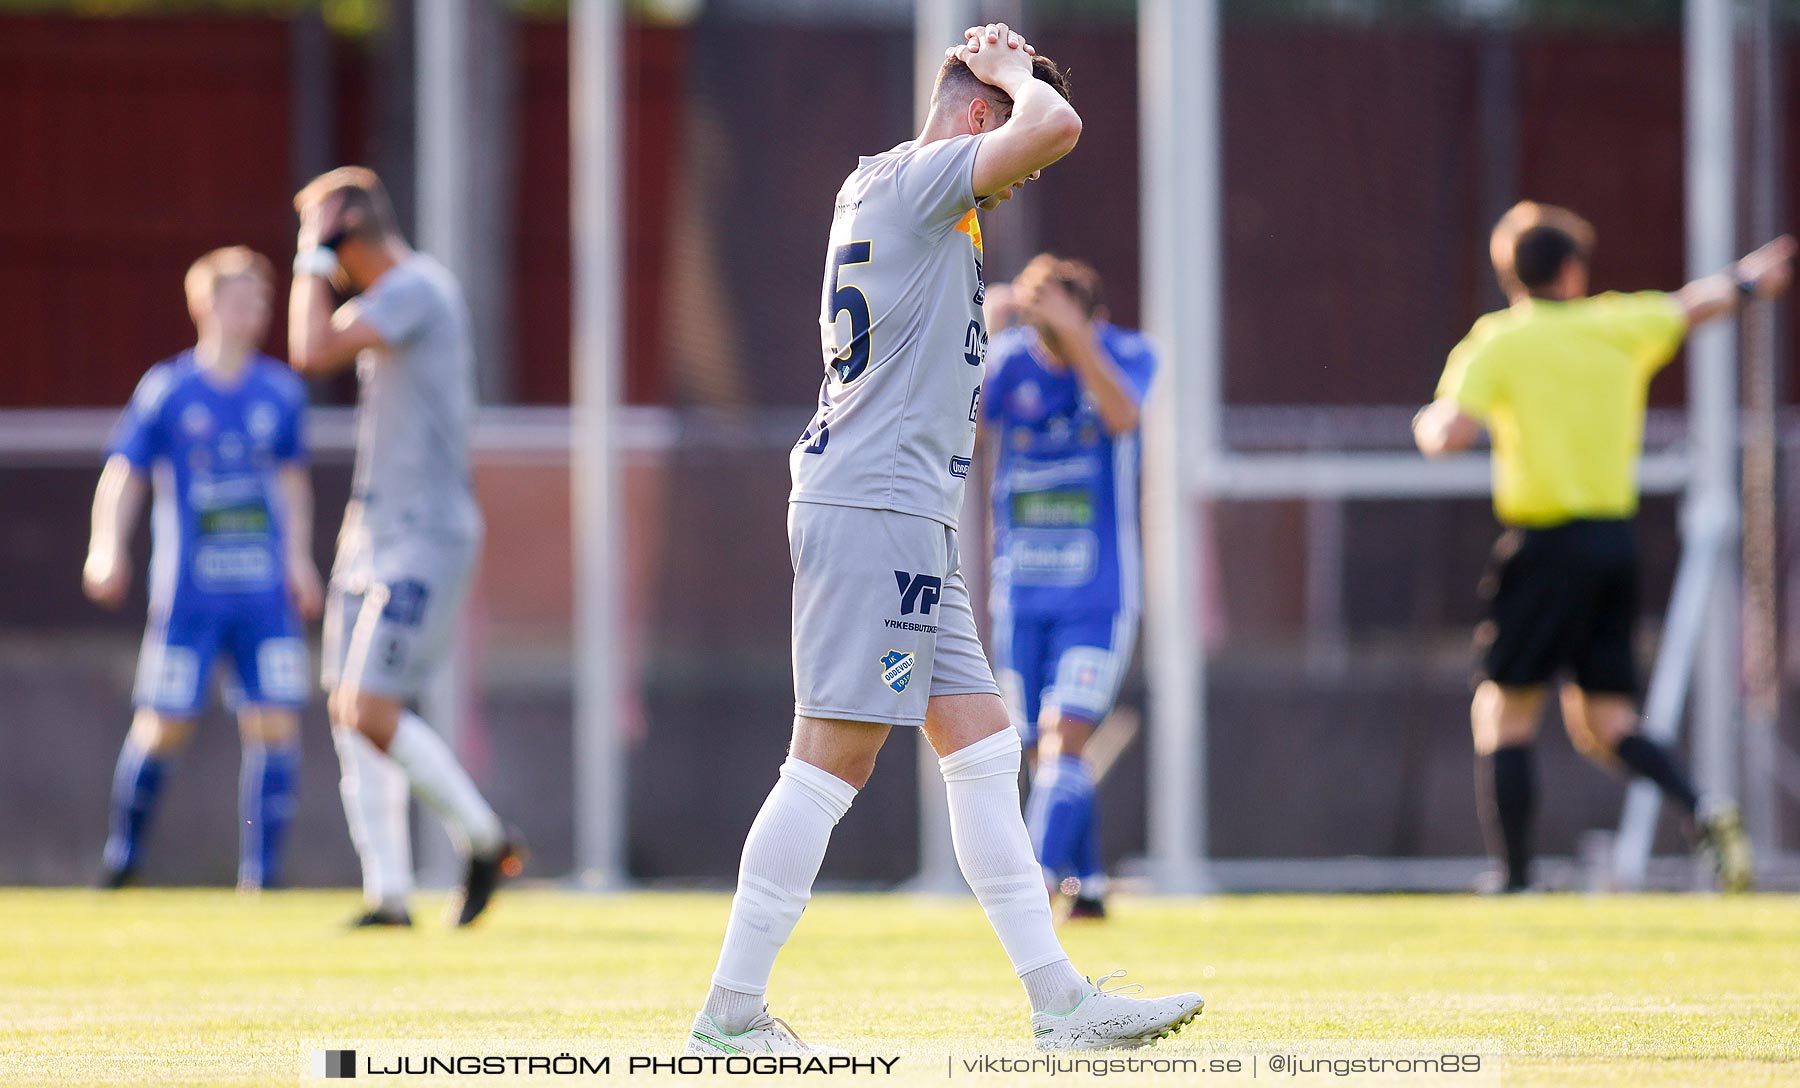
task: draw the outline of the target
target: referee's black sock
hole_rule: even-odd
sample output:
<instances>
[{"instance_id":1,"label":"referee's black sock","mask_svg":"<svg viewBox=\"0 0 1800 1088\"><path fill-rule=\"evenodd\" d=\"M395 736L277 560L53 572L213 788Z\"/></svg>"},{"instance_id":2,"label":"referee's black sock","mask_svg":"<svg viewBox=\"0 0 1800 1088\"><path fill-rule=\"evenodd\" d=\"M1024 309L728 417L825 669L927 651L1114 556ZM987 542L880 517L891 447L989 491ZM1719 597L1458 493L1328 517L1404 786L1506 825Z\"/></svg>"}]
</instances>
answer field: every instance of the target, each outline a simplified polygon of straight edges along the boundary
<instances>
[{"instance_id":1,"label":"referee's black sock","mask_svg":"<svg viewBox=\"0 0 1800 1088\"><path fill-rule=\"evenodd\" d=\"M1530 745L1514 745L1497 748L1488 759L1491 778L1489 804L1493 827L1497 829L1506 870L1506 886L1508 890L1517 890L1529 887L1530 850L1529 837L1535 803L1535 783L1534 764Z\"/></svg>"},{"instance_id":2,"label":"referee's black sock","mask_svg":"<svg viewBox=\"0 0 1800 1088\"><path fill-rule=\"evenodd\" d=\"M1677 765L1668 748L1640 734L1635 733L1627 736L1617 744L1615 751L1619 759L1630 771L1655 783L1668 798L1680 804L1691 818L1697 814L1698 802L1696 793L1689 779Z\"/></svg>"}]
</instances>

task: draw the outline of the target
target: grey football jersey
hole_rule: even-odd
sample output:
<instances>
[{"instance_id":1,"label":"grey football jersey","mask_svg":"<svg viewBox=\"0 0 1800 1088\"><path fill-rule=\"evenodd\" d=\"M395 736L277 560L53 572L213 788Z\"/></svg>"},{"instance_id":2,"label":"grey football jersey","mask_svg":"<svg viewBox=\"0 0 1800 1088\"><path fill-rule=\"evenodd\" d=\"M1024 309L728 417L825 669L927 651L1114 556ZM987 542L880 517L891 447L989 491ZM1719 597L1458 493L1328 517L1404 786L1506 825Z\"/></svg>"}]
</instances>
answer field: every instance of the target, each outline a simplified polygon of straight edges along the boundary
<instances>
[{"instance_id":1,"label":"grey football jersey","mask_svg":"<svg viewBox=\"0 0 1800 1088\"><path fill-rule=\"evenodd\" d=\"M365 350L357 360L359 387L358 439L352 494L361 504L362 528L375 539L415 534L466 539L481 535L481 517L473 496L468 445L476 401L471 322L461 288L450 271L428 255L414 254L384 273L358 300L358 315L380 334L387 347Z\"/></svg>"},{"instance_id":2,"label":"grey football jersey","mask_svg":"<svg viewBox=\"0 0 1800 1088\"><path fill-rule=\"evenodd\" d=\"M972 173L980 136L966 135L925 145L904 143L882 155L863 158L838 192L826 260L820 321L825 374L817 413L790 456L792 500L898 511L956 526L974 445L987 338L983 316L982 244Z\"/></svg>"}]
</instances>

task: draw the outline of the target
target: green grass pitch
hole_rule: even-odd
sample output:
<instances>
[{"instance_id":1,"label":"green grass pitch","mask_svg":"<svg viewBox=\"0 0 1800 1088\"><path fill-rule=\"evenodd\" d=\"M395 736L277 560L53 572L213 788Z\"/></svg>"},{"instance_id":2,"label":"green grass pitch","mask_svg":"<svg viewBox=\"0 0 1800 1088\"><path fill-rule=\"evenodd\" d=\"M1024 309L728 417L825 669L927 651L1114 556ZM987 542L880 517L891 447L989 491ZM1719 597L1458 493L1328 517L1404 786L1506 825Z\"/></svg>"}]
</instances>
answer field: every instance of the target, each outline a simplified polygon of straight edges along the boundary
<instances>
[{"instance_id":1,"label":"green grass pitch","mask_svg":"<svg viewBox=\"0 0 1800 1088\"><path fill-rule=\"evenodd\" d=\"M583 1040L590 1054L670 1053L680 1043L712 967L728 901L723 895L647 893L597 898L537 889L508 892L475 931L444 931L425 900L414 932L347 932L340 927L357 902L346 892L287 892L246 900L220 891L0 891L0 1084L253 1085L298 1083L302 1040L456 1039L512 1042ZM1177 901L1121 898L1112 921L1062 929L1078 968L1095 975L1124 966L1152 992L1197 987L1209 1000L1205 1016L1150 1055L1268 1054L1313 1043L1431 1053L1442 1040L1485 1040L1508 1085L1800 1085L1800 900L1792 897L1264 897ZM851 1077L861 1083L944 1083L947 1055L1025 1054L1023 995L973 900L823 894L814 900L776 971L771 1000L804 1036L865 1053L905 1056L895 1077ZM962 1074L951 1083L1042 1084L1051 1078Z\"/></svg>"}]
</instances>

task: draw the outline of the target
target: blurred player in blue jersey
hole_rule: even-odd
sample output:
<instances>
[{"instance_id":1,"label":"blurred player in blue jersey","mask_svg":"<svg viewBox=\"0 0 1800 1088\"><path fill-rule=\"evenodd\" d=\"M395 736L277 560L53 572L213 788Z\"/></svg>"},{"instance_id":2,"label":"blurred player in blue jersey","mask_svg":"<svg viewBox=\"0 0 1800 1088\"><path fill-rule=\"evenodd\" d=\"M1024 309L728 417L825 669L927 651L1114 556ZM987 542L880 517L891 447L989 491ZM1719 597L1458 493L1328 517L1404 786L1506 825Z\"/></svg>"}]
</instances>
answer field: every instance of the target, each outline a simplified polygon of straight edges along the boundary
<instances>
[{"instance_id":1,"label":"blurred player in blue jersey","mask_svg":"<svg viewBox=\"0 0 1800 1088\"><path fill-rule=\"evenodd\" d=\"M117 763L101 883L116 888L130 881L142 865L145 835L171 753L185 743L206 700L214 659L223 653L230 666L229 700L237 711L242 736L240 888L260 889L278 881L283 837L293 808L299 767L298 712L306 700L307 657L299 617L318 614L322 587L310 554L312 499L304 441L305 391L288 367L256 350L267 330L273 281L269 261L243 246L209 252L190 268L184 286L198 335L195 346L149 369L116 427L93 505L92 537L82 577L87 596L109 609L122 603L130 582L129 541L153 479L154 503L149 622L139 661L134 698L137 710Z\"/></svg>"},{"instance_id":2,"label":"blurred player in blue jersey","mask_svg":"<svg viewBox=\"0 0 1800 1088\"><path fill-rule=\"evenodd\" d=\"M1015 283L1011 299L1020 323L993 339L983 403L998 446L993 492L995 553L991 607L998 680L1028 747L1037 753L1026 821L1052 893L1072 876L1078 883L1069 917L1103 918L1106 879L1100 851L1094 780L1082 754L1088 739L1110 711L1133 650L1140 612L1139 411L1156 364L1143 335L1106 322L1099 276L1086 264L1045 254L1030 261Z\"/></svg>"}]
</instances>

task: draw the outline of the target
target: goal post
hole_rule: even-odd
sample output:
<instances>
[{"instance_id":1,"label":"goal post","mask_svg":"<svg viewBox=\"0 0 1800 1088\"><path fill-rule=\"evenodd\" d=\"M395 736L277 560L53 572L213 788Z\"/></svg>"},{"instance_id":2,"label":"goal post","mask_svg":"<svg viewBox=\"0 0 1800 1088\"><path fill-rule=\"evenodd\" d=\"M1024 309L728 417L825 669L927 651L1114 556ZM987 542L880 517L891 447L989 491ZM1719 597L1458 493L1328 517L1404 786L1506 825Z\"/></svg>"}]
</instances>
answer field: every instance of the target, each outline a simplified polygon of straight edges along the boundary
<instances>
[{"instance_id":1,"label":"goal post","mask_svg":"<svg viewBox=\"0 0 1800 1088\"><path fill-rule=\"evenodd\" d=\"M1139 7L1140 97L1143 157L1142 252L1146 325L1170 362L1147 414L1145 528L1148 576L1160 588L1148 598L1146 640L1151 744L1146 861L1155 889L1176 892L1206 886L1207 851L1205 642L1195 581L1201 568L1201 520L1218 500L1471 497L1487 493L1488 459L1474 456L1430 464L1410 453L1236 454L1225 448L1216 425L1221 413L1220 168L1218 8L1212 1L1144 0ZM1735 329L1715 322L1690 339L1689 447L1682 453L1652 454L1644 460L1641 482L1645 492L1684 491L1683 556L1648 703L1650 732L1672 740L1692 686L1694 760L1702 791L1722 799L1736 796L1739 781L1738 550L1740 512ZM1685 7L1687 266L1694 277L1725 267L1736 256L1734 18L1732 0L1688 0ZM1641 885L1652 845L1657 803L1653 785L1632 786L1613 856L1614 881L1627 888Z\"/></svg>"},{"instance_id":2,"label":"goal post","mask_svg":"<svg viewBox=\"0 0 1800 1088\"><path fill-rule=\"evenodd\" d=\"M967 889L955 856L948 807L947 789L939 771L937 756L921 729L915 741L917 767L919 870L905 885L908 891L931 894L954 894ZM959 41L964 30L973 25L981 12L977 0L914 0L914 131L922 129L929 111L931 94L948 45ZM980 504L978 488L969 487L961 510L962 539L970 545L963 548L965 565L985 544L985 512Z\"/></svg>"},{"instance_id":3,"label":"goal post","mask_svg":"<svg viewBox=\"0 0 1800 1088\"><path fill-rule=\"evenodd\" d=\"M1694 692L1694 758L1697 783L1703 793L1722 798L1736 797L1739 776L1736 748L1739 695L1737 596L1739 522L1736 328L1732 322L1717 321L1694 331L1688 342L1690 434L1695 472L1687 500L1694 507L1690 521L1723 533L1726 543L1718 556L1717 592L1710 594ZM1684 11L1685 174L1687 273L1690 277L1709 275L1727 267L1737 255L1735 0L1687 0Z\"/></svg>"},{"instance_id":4,"label":"goal post","mask_svg":"<svg viewBox=\"0 0 1800 1088\"><path fill-rule=\"evenodd\" d=\"M573 0L570 9L570 78L573 359L570 441L574 584L574 858L576 879L585 886L608 890L627 884L624 726L626 699L625 657L611 645L623 629L622 469L619 436L624 314L623 123L623 0Z\"/></svg>"},{"instance_id":5,"label":"goal post","mask_svg":"<svg viewBox=\"0 0 1800 1088\"><path fill-rule=\"evenodd\" d=\"M1222 198L1220 102L1220 7L1217 0L1142 0L1138 17L1141 184L1140 244L1145 326L1165 361L1145 418L1144 534L1146 581L1156 587L1145 599L1145 642L1148 697L1147 866L1152 886L1159 892L1179 894L1207 890L1206 680L1199 583L1200 519L1207 515L1207 487L1218 456L1222 355Z\"/></svg>"}]
</instances>

